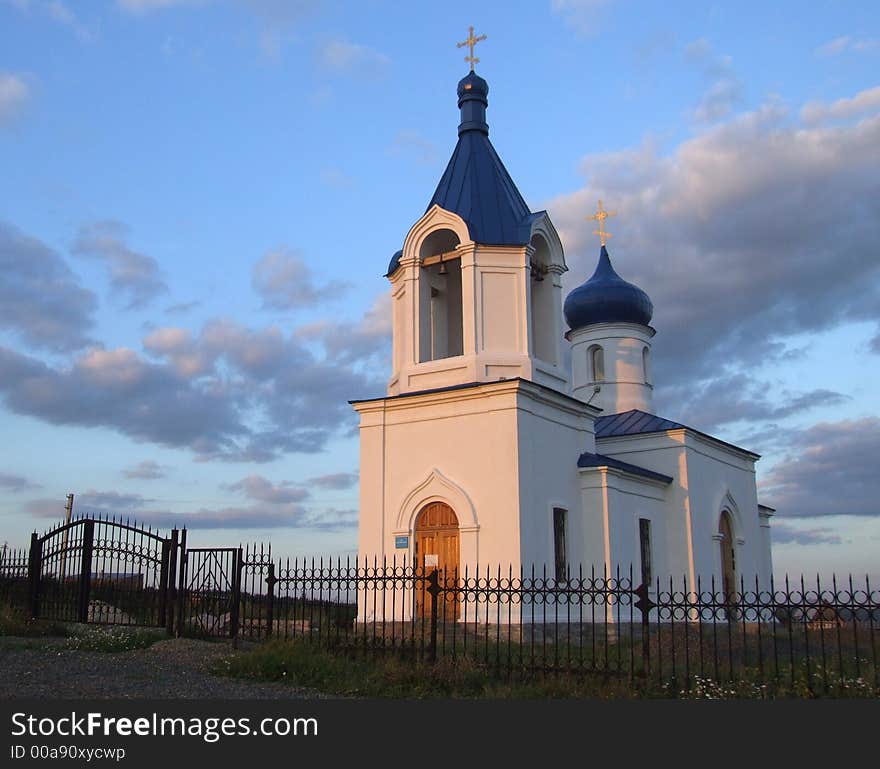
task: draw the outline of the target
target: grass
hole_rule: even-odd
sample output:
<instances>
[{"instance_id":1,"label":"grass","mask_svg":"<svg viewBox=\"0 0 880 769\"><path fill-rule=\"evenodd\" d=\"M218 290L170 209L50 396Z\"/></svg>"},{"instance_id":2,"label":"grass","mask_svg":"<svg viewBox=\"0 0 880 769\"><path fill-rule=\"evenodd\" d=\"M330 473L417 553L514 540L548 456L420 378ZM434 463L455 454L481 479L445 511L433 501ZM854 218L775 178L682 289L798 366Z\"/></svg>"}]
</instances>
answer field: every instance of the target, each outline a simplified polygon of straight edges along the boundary
<instances>
[{"instance_id":1,"label":"grass","mask_svg":"<svg viewBox=\"0 0 880 769\"><path fill-rule=\"evenodd\" d=\"M252 680L281 682L342 696L389 698L504 698L576 699L591 698L747 699L832 697L837 698L877 698L880 692L868 679L855 677L838 680L826 690L819 670L814 666L810 669L811 687L806 668L796 668L793 683L790 674L772 682L763 681L756 669L745 668L735 680L715 680L708 676L693 676L686 687L682 682L650 680L598 673L537 674L507 677L496 675L460 656L454 665L447 659L432 665L412 659L404 660L395 655L361 656L300 640L286 641L275 640L219 660L213 664L212 673Z\"/></svg>"},{"instance_id":2,"label":"grass","mask_svg":"<svg viewBox=\"0 0 880 769\"><path fill-rule=\"evenodd\" d=\"M70 633L68 625L57 621L32 619L25 610L8 604L0 604L0 637L7 636L30 638L55 637L67 637Z\"/></svg>"},{"instance_id":3,"label":"grass","mask_svg":"<svg viewBox=\"0 0 880 769\"><path fill-rule=\"evenodd\" d=\"M158 641L168 637L163 629L121 626L88 625L30 618L25 610L8 604L0 604L0 637L7 641L3 644L7 649L11 646L20 648L109 652L116 652L147 648Z\"/></svg>"},{"instance_id":4,"label":"grass","mask_svg":"<svg viewBox=\"0 0 880 769\"><path fill-rule=\"evenodd\" d=\"M211 670L216 674L255 680L283 682L342 696L393 698L540 698L631 697L638 696L628 680L606 675L584 676L577 678L550 675L519 680L487 675L485 670L460 657L454 666L447 660L432 665L392 656L368 657L354 656L301 641L269 641L250 651L238 653L215 662Z\"/></svg>"},{"instance_id":5,"label":"grass","mask_svg":"<svg viewBox=\"0 0 880 769\"><path fill-rule=\"evenodd\" d=\"M60 647L71 650L105 652L120 652L147 648L157 642L168 638L167 633L162 629L121 626L76 625L71 634Z\"/></svg>"}]
</instances>

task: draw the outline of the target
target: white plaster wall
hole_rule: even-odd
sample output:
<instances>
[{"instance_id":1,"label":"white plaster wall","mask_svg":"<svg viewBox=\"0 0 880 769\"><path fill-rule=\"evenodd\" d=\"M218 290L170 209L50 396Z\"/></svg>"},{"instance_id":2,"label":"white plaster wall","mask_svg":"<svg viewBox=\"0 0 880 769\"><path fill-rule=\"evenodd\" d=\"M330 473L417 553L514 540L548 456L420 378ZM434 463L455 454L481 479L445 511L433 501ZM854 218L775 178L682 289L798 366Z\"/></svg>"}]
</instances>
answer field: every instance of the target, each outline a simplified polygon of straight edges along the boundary
<instances>
[{"instance_id":1,"label":"white plaster wall","mask_svg":"<svg viewBox=\"0 0 880 769\"><path fill-rule=\"evenodd\" d=\"M734 530L737 580L743 578L746 588L754 587L756 578L765 579L769 576L769 565L764 565L765 545L759 517L754 464L722 451L696 436L689 434L687 442L688 473L691 480L691 502L693 526L695 570L705 581L708 575L714 576L716 590L721 590L722 568L719 535L719 522L722 509L730 510Z\"/></svg>"},{"instance_id":2,"label":"white plaster wall","mask_svg":"<svg viewBox=\"0 0 880 769\"><path fill-rule=\"evenodd\" d=\"M667 581L670 577L680 586L684 577L693 586L698 576L706 585L714 577L720 585L721 572L720 545L713 535L717 535L720 512L725 506L732 510L737 543L737 571L753 584L756 574L763 583L770 576L768 538L759 521L754 465L755 457L684 429L646 435L598 439L596 451L675 478L665 497L663 519L664 537L654 536L657 548L656 574Z\"/></svg>"},{"instance_id":3,"label":"white plaster wall","mask_svg":"<svg viewBox=\"0 0 880 769\"><path fill-rule=\"evenodd\" d=\"M652 561L654 573L663 573L667 567L666 539L668 486L660 482L642 478L611 468L584 468L579 470L584 518L587 523L583 530L580 548L583 555L583 568L587 572L594 568L596 574L616 575L618 566L622 576L629 576L631 566L635 585L640 581L639 517L652 521Z\"/></svg>"},{"instance_id":4,"label":"white plaster wall","mask_svg":"<svg viewBox=\"0 0 880 769\"><path fill-rule=\"evenodd\" d=\"M666 568L665 532L669 487L664 483L639 477L610 467L581 468L578 472L581 497L583 527L580 533L579 548L583 555L582 570L584 575L601 579L624 579L634 587L640 583L639 518L646 518L652 521L652 561L655 574ZM629 609L618 603L608 606L604 613L596 611L595 619L610 622L628 622L630 618Z\"/></svg>"},{"instance_id":5,"label":"white plaster wall","mask_svg":"<svg viewBox=\"0 0 880 769\"><path fill-rule=\"evenodd\" d=\"M592 424L595 412L572 399L518 379L455 390L354 404L360 414L361 464L359 528L359 562L412 560L415 516L428 501L446 501L456 511L460 526L460 567L472 573L478 567L518 571L525 560L552 558L552 505L564 506L575 514L579 506L575 464L580 451L594 450ZM409 535L408 549L395 549L395 536Z\"/></svg>"},{"instance_id":6,"label":"white plaster wall","mask_svg":"<svg viewBox=\"0 0 880 769\"><path fill-rule=\"evenodd\" d=\"M641 583L641 561L639 531L639 518L645 518L651 521L651 541L653 573L655 577L666 573L668 554L664 544L666 540L667 485L610 471L606 475L609 493L611 532L611 546L610 571L614 577L619 573L622 577L631 578L634 587Z\"/></svg>"},{"instance_id":7,"label":"white plaster wall","mask_svg":"<svg viewBox=\"0 0 880 769\"><path fill-rule=\"evenodd\" d=\"M527 571L533 566L539 574L546 567L548 575L553 576L555 569L555 557L553 535L553 507L559 507L567 510L567 560L570 565L579 563L582 557L579 544L583 537L580 492L577 474L577 459L583 451L595 452L593 412L568 399L550 398L545 400L523 394L520 399L519 462L521 561Z\"/></svg>"},{"instance_id":8,"label":"white plaster wall","mask_svg":"<svg viewBox=\"0 0 880 769\"><path fill-rule=\"evenodd\" d=\"M618 413L632 409L638 409L651 413L653 408L653 385L645 382L642 352L646 346L650 351L654 331L651 327L628 323L602 323L569 332L569 339L572 345L572 395L599 407L607 414ZM588 350L595 343L603 347L605 376L603 380L594 380ZM602 389L594 396L594 387L597 383Z\"/></svg>"}]
</instances>

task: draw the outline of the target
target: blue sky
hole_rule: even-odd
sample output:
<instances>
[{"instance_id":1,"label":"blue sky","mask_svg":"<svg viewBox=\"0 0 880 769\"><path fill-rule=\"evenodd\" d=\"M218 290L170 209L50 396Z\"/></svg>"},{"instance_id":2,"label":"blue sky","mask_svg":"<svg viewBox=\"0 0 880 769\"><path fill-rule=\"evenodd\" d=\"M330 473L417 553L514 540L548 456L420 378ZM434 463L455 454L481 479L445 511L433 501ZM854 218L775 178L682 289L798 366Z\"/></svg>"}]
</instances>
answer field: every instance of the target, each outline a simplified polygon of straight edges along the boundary
<instances>
[{"instance_id":1,"label":"blue sky","mask_svg":"<svg viewBox=\"0 0 880 769\"><path fill-rule=\"evenodd\" d=\"M472 24L489 39L477 47L478 71L490 83L489 134L532 210L548 209L566 245L569 290L591 274L598 253L587 216L598 198L617 211L610 248L617 270L646 289L655 303L657 411L759 452L760 497L780 510L774 521L775 571L880 573L880 487L875 476L880 437L877 383L880 379L880 17L870 3L651 3L575 0L523 3L119 0L114 2L0 0L0 540L16 546L61 516L66 492L77 493L77 509L122 512L164 527L183 516L200 545L269 538L285 554L347 554L356 548L357 464L356 420L346 400L379 395L387 382L390 327L384 269L412 223L422 214L456 142L456 86L468 68L456 46Z\"/></svg>"}]
</instances>

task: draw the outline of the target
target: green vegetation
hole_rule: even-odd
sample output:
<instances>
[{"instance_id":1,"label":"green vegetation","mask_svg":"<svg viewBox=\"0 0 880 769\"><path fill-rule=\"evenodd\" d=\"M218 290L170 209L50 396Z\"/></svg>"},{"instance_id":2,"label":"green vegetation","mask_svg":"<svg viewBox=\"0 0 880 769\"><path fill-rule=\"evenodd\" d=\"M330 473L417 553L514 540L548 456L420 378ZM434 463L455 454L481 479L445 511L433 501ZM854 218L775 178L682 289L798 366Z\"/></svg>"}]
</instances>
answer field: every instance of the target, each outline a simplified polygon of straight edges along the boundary
<instances>
[{"instance_id":1,"label":"green vegetation","mask_svg":"<svg viewBox=\"0 0 880 769\"><path fill-rule=\"evenodd\" d=\"M25 609L7 604L0 604L0 637L4 638L6 648L11 645L25 648L114 652L143 649L168 636L163 629L117 626L88 625L30 618Z\"/></svg>"},{"instance_id":2,"label":"green vegetation","mask_svg":"<svg viewBox=\"0 0 880 769\"><path fill-rule=\"evenodd\" d=\"M709 677L692 676L688 686L682 682L657 680L591 672L506 676L476 665L470 659L459 657L454 664L448 658L432 665L393 655L365 656L351 650L331 649L300 640L267 642L249 651L237 653L213 663L212 673L254 680L282 682L343 696L395 698L575 698L764 699L774 697L878 697L880 691L864 678L843 679L825 690L820 670L811 667L812 691L809 686L805 667L796 669L793 684L791 671L780 671L780 677L771 684L761 681L757 670L747 669L734 681L716 681Z\"/></svg>"},{"instance_id":3,"label":"green vegetation","mask_svg":"<svg viewBox=\"0 0 880 769\"><path fill-rule=\"evenodd\" d=\"M448 661L441 661L432 666L402 659L396 656L368 657L353 656L300 641L269 641L248 652L241 652L217 661L211 669L216 674L258 680L279 681L343 696L400 698L521 698L629 696L629 682L603 676L573 680L549 676L540 680L516 681L487 676L486 672L465 660L459 659L454 666Z\"/></svg>"},{"instance_id":4,"label":"green vegetation","mask_svg":"<svg viewBox=\"0 0 880 769\"><path fill-rule=\"evenodd\" d=\"M28 638L53 636L58 637L66 637L70 631L65 623L47 620L36 620L29 617L28 612L19 607L8 604L0 604L0 636L11 636Z\"/></svg>"},{"instance_id":5,"label":"green vegetation","mask_svg":"<svg viewBox=\"0 0 880 769\"><path fill-rule=\"evenodd\" d=\"M162 629L157 629L121 626L77 625L61 647L73 650L105 652L120 652L147 648L155 643L168 637L166 632Z\"/></svg>"}]
</instances>

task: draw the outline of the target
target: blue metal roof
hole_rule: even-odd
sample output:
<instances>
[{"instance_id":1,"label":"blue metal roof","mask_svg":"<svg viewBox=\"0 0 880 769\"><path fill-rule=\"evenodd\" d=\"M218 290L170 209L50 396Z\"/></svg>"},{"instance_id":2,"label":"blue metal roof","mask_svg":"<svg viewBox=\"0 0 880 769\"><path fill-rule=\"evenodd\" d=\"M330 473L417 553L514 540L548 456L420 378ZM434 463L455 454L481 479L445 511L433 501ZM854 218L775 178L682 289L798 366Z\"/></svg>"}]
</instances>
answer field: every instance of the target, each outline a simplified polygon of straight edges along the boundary
<instances>
[{"instance_id":1,"label":"blue metal roof","mask_svg":"<svg viewBox=\"0 0 880 769\"><path fill-rule=\"evenodd\" d=\"M624 322L648 325L652 317L653 307L651 300L643 290L621 278L613 268L606 247L602 245L598 264L592 276L584 283L571 291L564 302L564 314L569 327L574 330L596 323L611 322Z\"/></svg>"},{"instance_id":2,"label":"blue metal roof","mask_svg":"<svg viewBox=\"0 0 880 769\"><path fill-rule=\"evenodd\" d=\"M632 435L653 433L676 429L686 429L717 443L729 447L758 459L760 455L690 427L681 423L666 419L637 409L615 414L604 415L595 419L595 439Z\"/></svg>"},{"instance_id":3,"label":"blue metal roof","mask_svg":"<svg viewBox=\"0 0 880 769\"><path fill-rule=\"evenodd\" d=\"M461 119L458 142L427 209L436 204L444 209L458 214L466 223L472 240L478 243L490 245L523 245L529 242L531 212L488 138L488 126L485 121L488 87L485 80L472 73L459 82L458 90Z\"/></svg>"},{"instance_id":4,"label":"blue metal roof","mask_svg":"<svg viewBox=\"0 0 880 769\"><path fill-rule=\"evenodd\" d=\"M634 409L625 412L598 417L595 421L595 437L600 438L656 432L674 429L687 428L683 424L638 410Z\"/></svg>"},{"instance_id":5,"label":"blue metal roof","mask_svg":"<svg viewBox=\"0 0 880 769\"><path fill-rule=\"evenodd\" d=\"M664 482L668 484L672 482L673 478L608 456L586 452L583 452L578 459L577 466L582 468L591 467L602 467L606 466L618 469L629 473Z\"/></svg>"}]
</instances>

